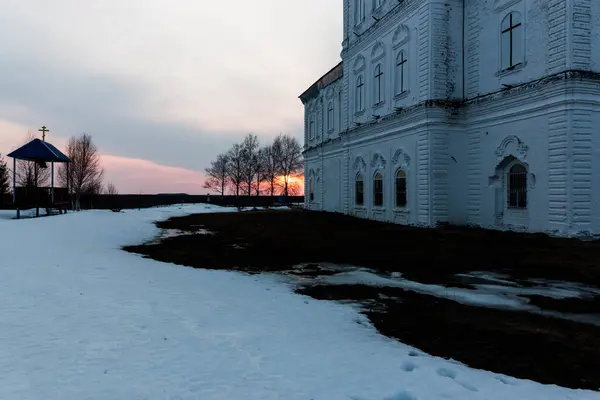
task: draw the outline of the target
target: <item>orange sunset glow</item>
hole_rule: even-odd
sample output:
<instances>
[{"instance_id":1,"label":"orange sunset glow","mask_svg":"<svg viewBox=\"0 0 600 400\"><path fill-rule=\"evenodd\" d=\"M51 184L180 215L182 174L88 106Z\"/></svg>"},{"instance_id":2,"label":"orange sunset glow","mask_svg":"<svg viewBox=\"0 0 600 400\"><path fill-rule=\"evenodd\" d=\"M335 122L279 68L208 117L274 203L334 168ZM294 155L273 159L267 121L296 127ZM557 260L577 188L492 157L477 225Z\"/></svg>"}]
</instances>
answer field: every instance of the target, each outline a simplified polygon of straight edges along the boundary
<instances>
[{"instance_id":1,"label":"orange sunset glow","mask_svg":"<svg viewBox=\"0 0 600 400\"><path fill-rule=\"evenodd\" d=\"M304 195L304 178L303 174L298 176L288 176L288 186L289 194L294 195ZM276 178L276 183L277 187L283 188L285 183L285 176L280 176Z\"/></svg>"}]
</instances>

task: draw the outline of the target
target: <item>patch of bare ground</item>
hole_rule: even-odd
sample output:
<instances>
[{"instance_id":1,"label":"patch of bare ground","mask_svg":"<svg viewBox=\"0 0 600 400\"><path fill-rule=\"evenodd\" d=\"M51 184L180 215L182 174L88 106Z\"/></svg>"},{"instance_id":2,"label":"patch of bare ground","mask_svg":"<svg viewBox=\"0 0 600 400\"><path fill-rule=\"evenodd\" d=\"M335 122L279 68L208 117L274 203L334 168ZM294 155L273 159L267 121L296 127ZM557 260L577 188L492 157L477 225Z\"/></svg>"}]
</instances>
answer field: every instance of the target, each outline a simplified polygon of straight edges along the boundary
<instances>
[{"instance_id":1,"label":"patch of bare ground","mask_svg":"<svg viewBox=\"0 0 600 400\"><path fill-rule=\"evenodd\" d=\"M600 287L600 243L554 238L539 234L510 233L467 228L447 227L436 229L422 229L358 219L338 214L300 211L265 211L192 215L157 223L160 228L191 232L204 229L213 233L170 237L156 243L129 247L125 249L158 260L197 268L238 270L252 273L286 271L300 263L332 263L364 266L383 273L401 272L403 277L425 283L467 286L456 274L483 271L502 273L514 280L545 279L575 282ZM452 358L471 366L517 377L575 388L599 389L600 382L600 327L521 311L505 310L465 305L452 300L411 292L400 288L359 285L317 285L300 287L297 292L320 299L361 301L366 315L380 332L437 356ZM572 313L598 313L598 299L553 299L542 296L528 296L530 303L546 309ZM323 275L323 271L308 266L303 272L308 276Z\"/></svg>"}]
</instances>

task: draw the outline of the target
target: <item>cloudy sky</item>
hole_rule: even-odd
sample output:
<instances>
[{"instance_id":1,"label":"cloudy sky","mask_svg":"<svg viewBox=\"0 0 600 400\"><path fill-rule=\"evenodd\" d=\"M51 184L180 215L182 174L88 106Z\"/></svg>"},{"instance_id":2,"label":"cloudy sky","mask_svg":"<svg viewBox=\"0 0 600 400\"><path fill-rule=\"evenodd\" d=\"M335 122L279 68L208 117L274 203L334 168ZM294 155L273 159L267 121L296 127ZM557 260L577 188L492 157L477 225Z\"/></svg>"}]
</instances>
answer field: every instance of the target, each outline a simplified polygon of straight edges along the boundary
<instances>
[{"instance_id":1,"label":"cloudy sky","mask_svg":"<svg viewBox=\"0 0 600 400\"><path fill-rule=\"evenodd\" d=\"M0 0L0 153L6 154L42 125L50 127L48 140L60 147L72 136L90 132L102 153L107 177L124 193L188 192L201 194L202 171L214 156L251 131L266 142L282 131L302 138L302 106L297 96L338 62L342 36L342 0L92 0Z\"/></svg>"}]
</instances>

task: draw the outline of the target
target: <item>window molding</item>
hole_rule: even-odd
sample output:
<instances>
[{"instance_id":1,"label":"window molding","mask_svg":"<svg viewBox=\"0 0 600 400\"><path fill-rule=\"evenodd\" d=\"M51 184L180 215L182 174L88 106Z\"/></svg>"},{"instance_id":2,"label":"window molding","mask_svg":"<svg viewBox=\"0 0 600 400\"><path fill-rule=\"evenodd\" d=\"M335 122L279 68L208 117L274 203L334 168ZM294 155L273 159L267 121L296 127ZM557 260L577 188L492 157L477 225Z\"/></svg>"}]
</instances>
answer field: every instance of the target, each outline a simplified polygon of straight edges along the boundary
<instances>
[{"instance_id":1,"label":"window molding","mask_svg":"<svg viewBox=\"0 0 600 400\"><path fill-rule=\"evenodd\" d=\"M334 129L335 124L334 119L335 117L333 100L332 100L328 102L327 113L327 132L332 132Z\"/></svg>"},{"instance_id":2,"label":"window molding","mask_svg":"<svg viewBox=\"0 0 600 400\"><path fill-rule=\"evenodd\" d=\"M372 177L372 192L373 196L372 207L376 209L380 209L384 208L385 204L384 174L380 169L376 169ZM381 192L379 194L378 187L380 185Z\"/></svg>"},{"instance_id":3,"label":"window molding","mask_svg":"<svg viewBox=\"0 0 600 400\"><path fill-rule=\"evenodd\" d=\"M408 173L403 167L399 167L395 170L394 177L394 209L398 211L399 210L404 210L408 208ZM405 180L404 181L403 203L399 204L398 193L398 182L401 179ZM400 177L399 176L401 172L404 176Z\"/></svg>"},{"instance_id":4,"label":"window molding","mask_svg":"<svg viewBox=\"0 0 600 400\"><path fill-rule=\"evenodd\" d=\"M375 66L373 70L373 103L374 107L378 107L382 106L385 101L385 71L383 62L378 62Z\"/></svg>"},{"instance_id":5,"label":"window molding","mask_svg":"<svg viewBox=\"0 0 600 400\"><path fill-rule=\"evenodd\" d=\"M355 27L359 28L366 20L366 10L367 12L366 4L366 0L355 0L354 3L355 7L354 12L354 23Z\"/></svg>"},{"instance_id":6,"label":"window molding","mask_svg":"<svg viewBox=\"0 0 600 400\"><path fill-rule=\"evenodd\" d=\"M354 103L355 114L359 113L364 112L366 108L365 105L366 95L364 74L359 74L355 80L355 94Z\"/></svg>"},{"instance_id":7,"label":"window molding","mask_svg":"<svg viewBox=\"0 0 600 400\"><path fill-rule=\"evenodd\" d=\"M499 62L497 76L503 76L523 68L527 62L526 57L526 34L524 14L520 10L511 9L500 15L498 28L499 37L498 58ZM505 43L508 39L508 52L506 54Z\"/></svg>"},{"instance_id":8,"label":"window molding","mask_svg":"<svg viewBox=\"0 0 600 400\"><path fill-rule=\"evenodd\" d=\"M394 50L407 43L410 39L410 33L409 29L406 25L402 24L396 28L392 40L392 46Z\"/></svg>"},{"instance_id":9,"label":"window molding","mask_svg":"<svg viewBox=\"0 0 600 400\"><path fill-rule=\"evenodd\" d=\"M407 56L408 50L405 48L399 48L394 59L394 97L395 99L401 96L407 96L410 86L410 62ZM401 73L398 73L400 69Z\"/></svg>"},{"instance_id":10,"label":"window molding","mask_svg":"<svg viewBox=\"0 0 600 400\"><path fill-rule=\"evenodd\" d=\"M314 114L311 114L309 117L309 140L314 140L316 136L315 134L316 132L316 123Z\"/></svg>"},{"instance_id":11,"label":"window molding","mask_svg":"<svg viewBox=\"0 0 600 400\"><path fill-rule=\"evenodd\" d=\"M364 174L360 171L355 174L354 183L354 200L353 202L355 207L359 208L360 207L365 207L365 185ZM360 187L360 192L359 190Z\"/></svg>"}]
</instances>

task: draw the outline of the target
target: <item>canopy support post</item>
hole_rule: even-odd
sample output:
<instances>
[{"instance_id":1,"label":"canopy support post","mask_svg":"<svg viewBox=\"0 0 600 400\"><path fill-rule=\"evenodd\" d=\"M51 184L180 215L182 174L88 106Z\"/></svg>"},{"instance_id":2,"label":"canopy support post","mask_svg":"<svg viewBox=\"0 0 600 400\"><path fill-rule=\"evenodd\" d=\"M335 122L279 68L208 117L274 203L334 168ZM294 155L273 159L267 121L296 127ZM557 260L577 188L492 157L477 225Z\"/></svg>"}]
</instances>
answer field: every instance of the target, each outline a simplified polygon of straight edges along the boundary
<instances>
[{"instance_id":1,"label":"canopy support post","mask_svg":"<svg viewBox=\"0 0 600 400\"><path fill-rule=\"evenodd\" d=\"M54 203L54 162L52 162L51 165L51 201L53 205Z\"/></svg>"},{"instance_id":2,"label":"canopy support post","mask_svg":"<svg viewBox=\"0 0 600 400\"><path fill-rule=\"evenodd\" d=\"M36 217L39 217L39 199L40 199L38 183L38 164L34 164L34 177L35 187L35 191L36 197L35 195L36 211Z\"/></svg>"},{"instance_id":3,"label":"canopy support post","mask_svg":"<svg viewBox=\"0 0 600 400\"><path fill-rule=\"evenodd\" d=\"M17 187L16 178L16 158L13 158L13 194L12 192L13 205L16 206L16 185ZM17 219L20 219L20 211L18 207L16 207L17 215Z\"/></svg>"}]
</instances>

